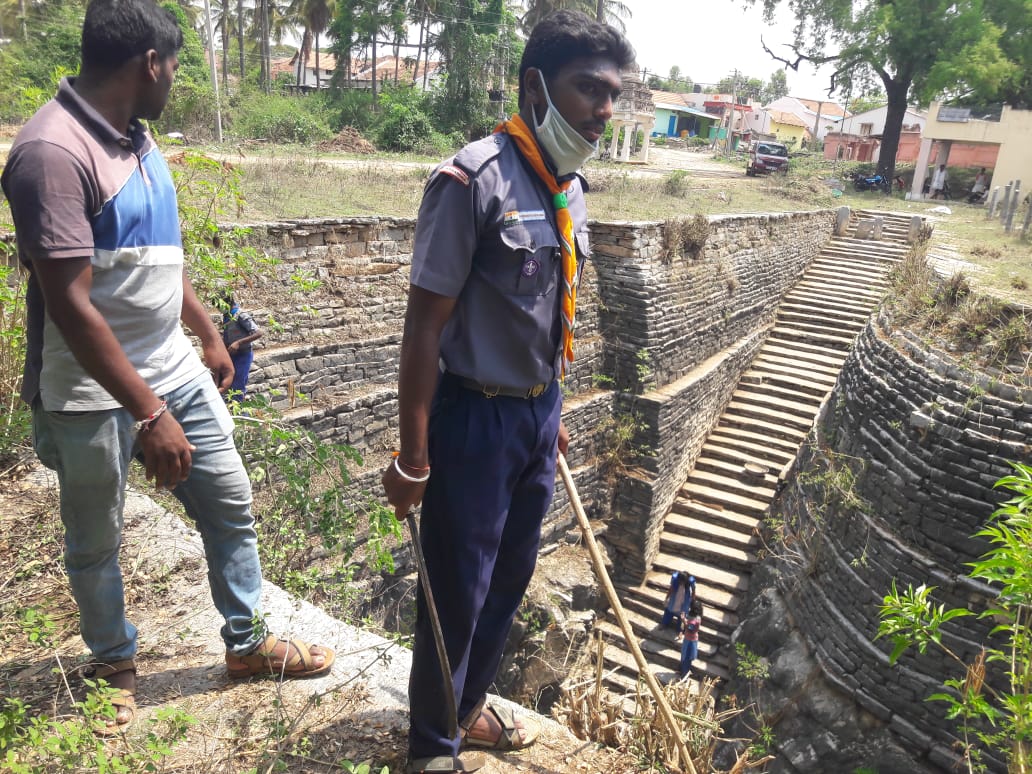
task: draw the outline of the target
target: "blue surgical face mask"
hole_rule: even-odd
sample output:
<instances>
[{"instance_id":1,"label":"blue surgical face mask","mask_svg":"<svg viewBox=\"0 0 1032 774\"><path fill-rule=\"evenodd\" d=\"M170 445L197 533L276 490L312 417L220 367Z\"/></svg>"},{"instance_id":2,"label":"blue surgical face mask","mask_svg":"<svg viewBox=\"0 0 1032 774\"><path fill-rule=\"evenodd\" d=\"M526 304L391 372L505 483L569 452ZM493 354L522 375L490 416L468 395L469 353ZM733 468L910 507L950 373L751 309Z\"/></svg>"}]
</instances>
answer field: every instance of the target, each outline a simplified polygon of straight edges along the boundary
<instances>
[{"instance_id":1,"label":"blue surgical face mask","mask_svg":"<svg viewBox=\"0 0 1032 774\"><path fill-rule=\"evenodd\" d=\"M574 173L590 158L596 153L599 144L589 142L567 122L555 107L550 98L543 74L541 74L541 84L547 103L547 110L544 117L536 128L536 135L539 143L556 165L557 177Z\"/></svg>"}]
</instances>

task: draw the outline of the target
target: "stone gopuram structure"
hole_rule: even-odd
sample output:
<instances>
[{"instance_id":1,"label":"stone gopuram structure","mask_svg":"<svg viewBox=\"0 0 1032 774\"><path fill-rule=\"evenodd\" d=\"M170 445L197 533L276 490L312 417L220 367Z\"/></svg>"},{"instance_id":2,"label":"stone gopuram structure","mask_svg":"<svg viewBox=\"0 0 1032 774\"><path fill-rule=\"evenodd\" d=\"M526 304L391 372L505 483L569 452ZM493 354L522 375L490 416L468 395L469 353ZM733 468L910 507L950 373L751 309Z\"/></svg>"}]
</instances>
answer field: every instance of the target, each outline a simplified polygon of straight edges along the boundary
<instances>
[{"instance_id":1,"label":"stone gopuram structure","mask_svg":"<svg viewBox=\"0 0 1032 774\"><path fill-rule=\"evenodd\" d=\"M614 111L611 121L613 132L609 150L610 158L625 162L630 161L634 134L640 129L644 131L644 139L640 154L640 161L645 164L648 160L651 133L655 125L655 109L651 91L637 73L624 74L621 96L614 106Z\"/></svg>"}]
</instances>

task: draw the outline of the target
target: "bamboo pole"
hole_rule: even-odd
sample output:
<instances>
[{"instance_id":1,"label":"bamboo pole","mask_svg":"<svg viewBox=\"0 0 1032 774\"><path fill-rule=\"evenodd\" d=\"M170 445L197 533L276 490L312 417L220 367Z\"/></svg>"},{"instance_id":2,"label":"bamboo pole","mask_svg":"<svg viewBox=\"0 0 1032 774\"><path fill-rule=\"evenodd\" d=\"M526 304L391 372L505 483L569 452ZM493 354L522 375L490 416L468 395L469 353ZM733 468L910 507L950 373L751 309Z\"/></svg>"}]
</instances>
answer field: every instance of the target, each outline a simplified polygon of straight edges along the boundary
<instances>
[{"instance_id":1,"label":"bamboo pole","mask_svg":"<svg viewBox=\"0 0 1032 774\"><path fill-rule=\"evenodd\" d=\"M697 774L671 707L662 689L649 667L628 622L621 603L607 571L601 554L581 502L564 455L560 453L558 457L558 466L597 575L601 583L621 629L624 639L634 658L641 676L643 676L660 710L660 715L675 741L677 754L684 762L684 767L689 774Z\"/></svg>"}]
</instances>

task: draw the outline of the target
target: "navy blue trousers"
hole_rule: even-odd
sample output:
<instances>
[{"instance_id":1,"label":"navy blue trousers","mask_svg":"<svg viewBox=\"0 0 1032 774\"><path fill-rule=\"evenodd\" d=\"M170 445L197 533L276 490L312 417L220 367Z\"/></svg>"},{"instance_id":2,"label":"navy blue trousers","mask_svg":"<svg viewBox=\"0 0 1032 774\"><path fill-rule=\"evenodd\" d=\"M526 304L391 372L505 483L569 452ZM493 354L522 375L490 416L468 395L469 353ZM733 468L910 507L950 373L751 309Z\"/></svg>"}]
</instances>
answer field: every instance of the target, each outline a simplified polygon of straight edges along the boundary
<instances>
[{"instance_id":1,"label":"navy blue trousers","mask_svg":"<svg viewBox=\"0 0 1032 774\"><path fill-rule=\"evenodd\" d=\"M437 387L429 424L429 451L432 473L422 504L421 541L445 639L459 721L469 714L486 693L495 678L512 621L534 571L540 539L541 523L553 499L562 395L557 382L537 398L488 397L462 387L446 373ZM440 668L424 596L420 587L409 690L411 720L409 738L411 758L458 754L459 738L450 736Z\"/></svg>"}]
</instances>

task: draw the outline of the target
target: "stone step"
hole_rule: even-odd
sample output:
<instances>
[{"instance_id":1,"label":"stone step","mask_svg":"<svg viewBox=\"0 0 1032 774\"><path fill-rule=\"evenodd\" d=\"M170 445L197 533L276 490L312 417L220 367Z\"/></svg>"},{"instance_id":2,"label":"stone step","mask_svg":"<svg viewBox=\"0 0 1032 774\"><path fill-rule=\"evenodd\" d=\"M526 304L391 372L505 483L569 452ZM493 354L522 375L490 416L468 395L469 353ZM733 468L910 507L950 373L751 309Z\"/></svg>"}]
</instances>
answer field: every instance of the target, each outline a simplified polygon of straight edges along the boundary
<instances>
[{"instance_id":1,"label":"stone step","mask_svg":"<svg viewBox=\"0 0 1032 774\"><path fill-rule=\"evenodd\" d=\"M604 666L607 676L605 681L608 688L618 695L634 695L638 689L637 682L638 667L632 655L625 650L626 646L620 647L615 643L622 643L622 636L617 629L616 640L607 638L607 642L614 644L604 649ZM700 656L693 663L693 677L697 678L710 677L726 681L729 676L725 659L708 652L704 653L700 638ZM679 650L676 659L671 662L671 657L663 653L662 649L641 647L648 662L653 656L658 663L651 667L658 682L664 684L677 679L677 671L679 663ZM649 695L647 687L643 685L640 689L645 695Z\"/></svg>"},{"instance_id":2,"label":"stone step","mask_svg":"<svg viewBox=\"0 0 1032 774\"><path fill-rule=\"evenodd\" d=\"M846 272L842 272L838 266L828 266L826 267L809 267L805 274L805 278L810 281L821 282L834 288L862 291L868 294L872 292L870 277L855 277Z\"/></svg>"},{"instance_id":3,"label":"stone step","mask_svg":"<svg viewBox=\"0 0 1032 774\"><path fill-rule=\"evenodd\" d=\"M823 251L807 268L806 275L816 271L833 273L838 280L866 285L873 284L877 285L884 282L886 273L886 267L881 265L861 260L839 256L833 256Z\"/></svg>"},{"instance_id":4,"label":"stone step","mask_svg":"<svg viewBox=\"0 0 1032 774\"><path fill-rule=\"evenodd\" d=\"M757 433L726 423L719 423L709 435L707 440L712 440L722 446L731 447L740 444L749 451L762 457L763 450L770 450L772 458L778 459L785 455L794 458L798 451L799 441L793 438L784 439L761 433Z\"/></svg>"},{"instance_id":5,"label":"stone step","mask_svg":"<svg viewBox=\"0 0 1032 774\"><path fill-rule=\"evenodd\" d=\"M735 396L727 406L726 411L734 413L741 416L752 417L764 422L781 424L787 427L797 429L804 434L809 430L813 423L815 412L809 412L802 415L784 410L775 405L757 402L750 402L742 400Z\"/></svg>"},{"instance_id":6,"label":"stone step","mask_svg":"<svg viewBox=\"0 0 1032 774\"><path fill-rule=\"evenodd\" d=\"M768 467L773 475L794 458L795 454L774 449L741 442L725 445L723 436L719 439L715 440L711 434L700 451L703 456L738 464L739 466L747 462Z\"/></svg>"},{"instance_id":7,"label":"stone step","mask_svg":"<svg viewBox=\"0 0 1032 774\"><path fill-rule=\"evenodd\" d=\"M742 415L737 412L725 411L719 422L726 427L738 427L751 432L767 435L790 441L797 447L801 444L808 434L808 429L804 430L763 421L753 416Z\"/></svg>"},{"instance_id":8,"label":"stone step","mask_svg":"<svg viewBox=\"0 0 1032 774\"><path fill-rule=\"evenodd\" d=\"M819 401L824 399L830 389L825 374L819 383L793 372L786 366L780 366L776 369L761 363L752 365L743 375L740 384L748 384L752 386L771 385L784 389L801 396L806 395Z\"/></svg>"},{"instance_id":9,"label":"stone step","mask_svg":"<svg viewBox=\"0 0 1032 774\"><path fill-rule=\"evenodd\" d=\"M664 607L665 593L655 598L649 598L650 604L640 606L634 603L624 606L624 614L633 631L638 637L647 638L657 645L680 648L676 630L672 627L662 627L661 622ZM738 622L737 615L721 609L707 606L700 596L699 600L703 606L703 622L700 633L706 641L715 645L720 642L728 642L732 633ZM598 626L604 623L616 634L621 633L614 615L608 614L595 625ZM636 601L640 602L643 598L639 597Z\"/></svg>"},{"instance_id":10,"label":"stone step","mask_svg":"<svg viewBox=\"0 0 1032 774\"><path fill-rule=\"evenodd\" d=\"M682 497L676 497L663 524L674 531L691 530L698 523L710 525L717 525L745 536L753 536L761 520L756 514L747 514L703 503Z\"/></svg>"},{"instance_id":11,"label":"stone step","mask_svg":"<svg viewBox=\"0 0 1032 774\"><path fill-rule=\"evenodd\" d=\"M780 338L814 344L818 344L841 349L848 350L855 344L856 335L836 335L808 330L803 327L780 323L776 323L771 332L777 334Z\"/></svg>"},{"instance_id":12,"label":"stone step","mask_svg":"<svg viewBox=\"0 0 1032 774\"><path fill-rule=\"evenodd\" d=\"M846 359L846 353L840 351L823 349L818 351L808 347L787 345L778 339L772 341L768 338L760 350L763 354L786 357L798 361L809 363L835 371L840 371Z\"/></svg>"},{"instance_id":13,"label":"stone step","mask_svg":"<svg viewBox=\"0 0 1032 774\"><path fill-rule=\"evenodd\" d=\"M719 589L726 592L743 593L748 589L748 574L729 570L702 559L688 559L668 554L660 550L657 554L653 564L653 571L666 578L659 582L668 588L671 572L686 570L697 578L700 600L705 602L711 589ZM702 592L705 587L707 594Z\"/></svg>"},{"instance_id":14,"label":"stone step","mask_svg":"<svg viewBox=\"0 0 1032 774\"><path fill-rule=\"evenodd\" d=\"M798 289L828 297L837 301L856 303L863 301L875 305L882 299L883 293L860 288L844 289L839 289L822 282L812 280L805 276L793 286L793 290Z\"/></svg>"},{"instance_id":15,"label":"stone step","mask_svg":"<svg viewBox=\"0 0 1032 774\"><path fill-rule=\"evenodd\" d=\"M754 462L752 471L746 472L742 460L730 460L708 453L708 445L704 445L700 457L696 460L695 469L738 479L749 484L753 484L762 482L763 486L773 489L777 486L776 468L767 462Z\"/></svg>"},{"instance_id":16,"label":"stone step","mask_svg":"<svg viewBox=\"0 0 1032 774\"><path fill-rule=\"evenodd\" d=\"M847 312L862 312L869 313L874 305L866 300L851 298L837 298L831 297L826 294L821 294L813 290L796 286L785 295L784 300L788 302L831 310L841 310Z\"/></svg>"},{"instance_id":17,"label":"stone step","mask_svg":"<svg viewBox=\"0 0 1032 774\"><path fill-rule=\"evenodd\" d=\"M777 371L789 368L793 374L805 377L813 382L833 386L841 368L814 362L802 362L790 353L786 356L780 354L776 351L768 351L762 347L752 362L753 367L766 367L773 371Z\"/></svg>"},{"instance_id":18,"label":"stone step","mask_svg":"<svg viewBox=\"0 0 1032 774\"><path fill-rule=\"evenodd\" d=\"M774 499L776 479L766 480L754 483L739 477L737 474L727 474L723 472L712 472L701 469L695 469L689 476L687 483L712 488L718 488L725 493L761 501Z\"/></svg>"},{"instance_id":19,"label":"stone step","mask_svg":"<svg viewBox=\"0 0 1032 774\"><path fill-rule=\"evenodd\" d=\"M804 312L790 308L778 310L777 319L780 324L788 325L799 328L804 328L817 332L827 332L858 333L866 322L870 315L858 315L852 318L824 315L820 309L809 309Z\"/></svg>"},{"instance_id":20,"label":"stone step","mask_svg":"<svg viewBox=\"0 0 1032 774\"><path fill-rule=\"evenodd\" d=\"M695 482L690 478L679 490L679 495L693 502L698 502L713 508L736 511L743 514L761 518L766 514L769 504L769 500L728 492Z\"/></svg>"},{"instance_id":21,"label":"stone step","mask_svg":"<svg viewBox=\"0 0 1032 774\"><path fill-rule=\"evenodd\" d=\"M628 622L647 663L654 669L675 669L679 666L681 641L674 638L674 631L660 627L657 621L640 626L630 620L628 615ZM717 630L709 626L706 617L706 610L704 605L702 623L699 634L699 658L712 660L719 650L730 643L729 633ZM637 665L625 642L622 629L613 619L607 618L596 623L596 628L602 632L607 643L613 643L618 651L627 657L625 662L619 657L614 657L614 661L620 660L625 670L629 668L637 673ZM645 628L652 624L655 628Z\"/></svg>"},{"instance_id":22,"label":"stone step","mask_svg":"<svg viewBox=\"0 0 1032 774\"><path fill-rule=\"evenodd\" d=\"M756 557L754 548L758 541L753 536L714 525L694 521L694 527L687 530L679 527L676 532L669 524L660 537L660 546L662 550L675 555L686 554L700 544L720 544L725 550L738 552L727 556L736 557L748 566Z\"/></svg>"},{"instance_id":23,"label":"stone step","mask_svg":"<svg viewBox=\"0 0 1032 774\"><path fill-rule=\"evenodd\" d=\"M786 412L804 418L812 420L820 406L820 400L815 396L795 395L791 398L766 390L759 389L750 385L746 385L732 392L732 400L752 404L766 408Z\"/></svg>"},{"instance_id":24,"label":"stone step","mask_svg":"<svg viewBox=\"0 0 1032 774\"><path fill-rule=\"evenodd\" d=\"M738 389L751 394L760 394L794 403L818 406L823 397L822 393L812 390L806 390L794 385L790 386L780 383L773 379L764 379L757 373L755 378L740 378Z\"/></svg>"},{"instance_id":25,"label":"stone step","mask_svg":"<svg viewBox=\"0 0 1032 774\"><path fill-rule=\"evenodd\" d=\"M815 314L823 315L827 320L841 320L856 324L864 324L870 316L870 310L865 307L859 307L849 310L828 305L812 304L802 304L790 302L782 302L778 309L779 316L787 317L788 313L802 315L808 318Z\"/></svg>"},{"instance_id":26,"label":"stone step","mask_svg":"<svg viewBox=\"0 0 1032 774\"><path fill-rule=\"evenodd\" d=\"M786 347L794 352L805 352L812 355L821 355L840 362L844 362L845 355L840 348L824 346L817 343L810 343L798 341L793 341L782 338L777 334L772 331L767 337L765 341L765 346Z\"/></svg>"}]
</instances>

